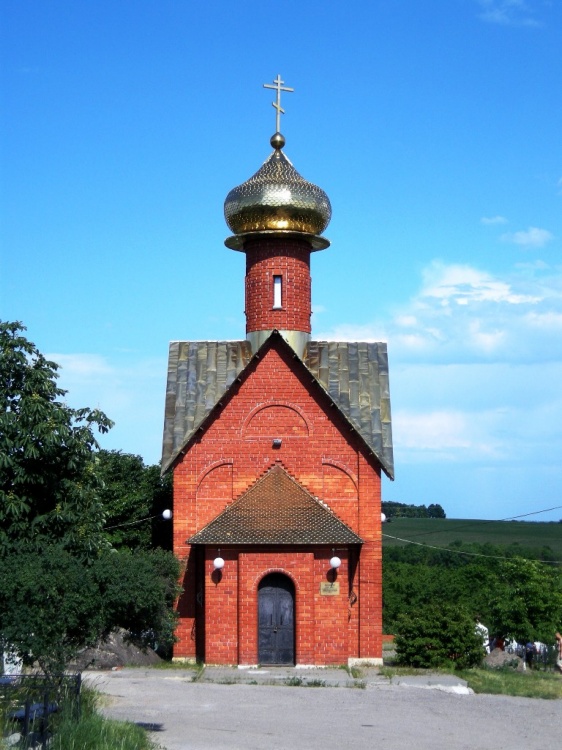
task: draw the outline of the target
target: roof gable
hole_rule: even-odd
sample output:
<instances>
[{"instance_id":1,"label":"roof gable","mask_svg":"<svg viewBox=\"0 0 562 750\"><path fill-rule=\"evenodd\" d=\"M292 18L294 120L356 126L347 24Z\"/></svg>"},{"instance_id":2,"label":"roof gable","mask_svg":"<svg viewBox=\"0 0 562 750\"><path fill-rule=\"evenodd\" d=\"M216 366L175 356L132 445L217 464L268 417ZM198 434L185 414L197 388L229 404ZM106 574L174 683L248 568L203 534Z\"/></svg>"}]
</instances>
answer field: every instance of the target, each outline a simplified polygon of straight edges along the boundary
<instances>
[{"instance_id":1,"label":"roof gable","mask_svg":"<svg viewBox=\"0 0 562 750\"><path fill-rule=\"evenodd\" d=\"M252 360L258 360L265 348L276 344L290 350L297 367L305 368L376 457L387 475L394 479L387 350L385 343L321 342L309 342L304 360L300 359L278 332L274 331L254 356L247 341L213 342L174 342L170 343L162 463L162 472L169 469L198 429L202 428L222 399L229 395L235 383L244 377Z\"/></svg>"},{"instance_id":2,"label":"roof gable","mask_svg":"<svg viewBox=\"0 0 562 750\"><path fill-rule=\"evenodd\" d=\"M361 544L362 540L325 505L313 496L283 469L279 464L275 464L271 469L204 528L188 540L189 544L243 545L266 544Z\"/></svg>"}]
</instances>

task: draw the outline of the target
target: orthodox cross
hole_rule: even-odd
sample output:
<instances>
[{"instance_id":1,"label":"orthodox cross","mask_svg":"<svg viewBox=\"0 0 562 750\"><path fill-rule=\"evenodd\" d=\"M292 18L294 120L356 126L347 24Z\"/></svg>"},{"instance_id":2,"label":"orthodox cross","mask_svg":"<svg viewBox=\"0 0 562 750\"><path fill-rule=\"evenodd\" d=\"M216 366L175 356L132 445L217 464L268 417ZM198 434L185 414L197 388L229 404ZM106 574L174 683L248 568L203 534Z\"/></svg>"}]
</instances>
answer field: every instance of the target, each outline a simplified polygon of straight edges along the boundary
<instances>
[{"instance_id":1,"label":"orthodox cross","mask_svg":"<svg viewBox=\"0 0 562 750\"><path fill-rule=\"evenodd\" d=\"M281 106L281 91L290 92L294 92L293 88L283 86L284 82L281 78L279 73L273 84L263 84L263 87L277 90L277 97L276 102L272 102L272 106L276 109L276 132L280 133L280 115L285 113L284 109Z\"/></svg>"}]
</instances>

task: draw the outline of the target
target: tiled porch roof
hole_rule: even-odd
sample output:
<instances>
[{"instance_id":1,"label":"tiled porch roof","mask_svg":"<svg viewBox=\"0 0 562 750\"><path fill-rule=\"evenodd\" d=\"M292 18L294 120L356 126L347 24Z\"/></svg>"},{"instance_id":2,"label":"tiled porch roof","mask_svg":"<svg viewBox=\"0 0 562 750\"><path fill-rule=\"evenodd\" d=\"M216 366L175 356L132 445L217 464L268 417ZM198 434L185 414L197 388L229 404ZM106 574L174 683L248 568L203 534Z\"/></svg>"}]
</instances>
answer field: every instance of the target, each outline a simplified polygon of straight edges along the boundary
<instances>
[{"instance_id":1,"label":"tiled porch roof","mask_svg":"<svg viewBox=\"0 0 562 750\"><path fill-rule=\"evenodd\" d=\"M241 545L282 544L361 544L362 540L327 507L307 491L279 465L275 464L270 470L204 528L187 541L191 544Z\"/></svg>"}]
</instances>

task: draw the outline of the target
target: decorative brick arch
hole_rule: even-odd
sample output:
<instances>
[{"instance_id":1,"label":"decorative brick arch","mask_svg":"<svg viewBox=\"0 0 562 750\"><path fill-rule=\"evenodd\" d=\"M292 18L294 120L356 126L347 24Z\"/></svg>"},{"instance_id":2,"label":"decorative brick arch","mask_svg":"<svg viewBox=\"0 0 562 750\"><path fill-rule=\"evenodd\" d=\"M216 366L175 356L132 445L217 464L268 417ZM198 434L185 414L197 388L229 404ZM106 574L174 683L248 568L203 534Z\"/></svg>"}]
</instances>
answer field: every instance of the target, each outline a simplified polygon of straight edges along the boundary
<instances>
[{"instance_id":1,"label":"decorative brick arch","mask_svg":"<svg viewBox=\"0 0 562 750\"><path fill-rule=\"evenodd\" d=\"M291 403L280 401L274 401L260 404L251 411L242 426L241 437L310 437L312 433L312 425L301 408ZM266 414L267 410L274 410L274 413Z\"/></svg>"},{"instance_id":2,"label":"decorative brick arch","mask_svg":"<svg viewBox=\"0 0 562 750\"><path fill-rule=\"evenodd\" d=\"M215 461L204 468L197 478L196 483L196 489L198 490L201 484L207 476L209 474L216 469L224 465L228 465L233 466L235 462L230 458L226 458Z\"/></svg>"},{"instance_id":3,"label":"decorative brick arch","mask_svg":"<svg viewBox=\"0 0 562 750\"><path fill-rule=\"evenodd\" d=\"M359 487L359 480L356 474L352 472L350 468L343 463L335 459L325 458L321 460L323 466L331 466L340 470L348 476L353 483L357 492Z\"/></svg>"},{"instance_id":4,"label":"decorative brick arch","mask_svg":"<svg viewBox=\"0 0 562 750\"><path fill-rule=\"evenodd\" d=\"M344 462L333 459L322 459L322 497L329 507L340 516L345 517L352 528L357 528L359 521L359 480Z\"/></svg>"},{"instance_id":5,"label":"decorative brick arch","mask_svg":"<svg viewBox=\"0 0 562 750\"><path fill-rule=\"evenodd\" d=\"M233 468L234 462L229 459L222 459L209 464L198 477L196 487L196 526L199 530L214 519L218 511L233 501L234 483Z\"/></svg>"}]
</instances>

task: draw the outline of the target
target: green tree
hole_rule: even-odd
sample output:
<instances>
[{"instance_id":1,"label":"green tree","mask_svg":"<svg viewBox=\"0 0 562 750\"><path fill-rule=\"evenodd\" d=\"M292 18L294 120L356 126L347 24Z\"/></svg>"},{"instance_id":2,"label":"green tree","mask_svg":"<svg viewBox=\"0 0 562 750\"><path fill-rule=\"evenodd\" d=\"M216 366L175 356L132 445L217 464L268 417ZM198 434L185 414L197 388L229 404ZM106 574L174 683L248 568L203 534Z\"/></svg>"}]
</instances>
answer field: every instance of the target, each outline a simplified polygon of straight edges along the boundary
<instances>
[{"instance_id":1,"label":"green tree","mask_svg":"<svg viewBox=\"0 0 562 750\"><path fill-rule=\"evenodd\" d=\"M133 640L140 645L158 646L164 653L172 646L177 618L173 605L180 591L178 584L181 564L171 552L158 549L149 551L114 551L104 554L94 563L93 574L101 595L105 633L116 627L122 627L129 631Z\"/></svg>"},{"instance_id":2,"label":"green tree","mask_svg":"<svg viewBox=\"0 0 562 750\"><path fill-rule=\"evenodd\" d=\"M67 664L80 648L94 645L105 628L100 589L93 577L92 568L63 548L47 545L42 551L26 550L0 559L0 631L4 647L15 652L27 666L37 662L43 671L55 681Z\"/></svg>"},{"instance_id":3,"label":"green tree","mask_svg":"<svg viewBox=\"0 0 562 750\"><path fill-rule=\"evenodd\" d=\"M96 479L93 464L93 452L98 446L94 431L105 433L113 424L102 411L87 408L72 409L62 400L66 392L56 385L58 365L47 360L21 333L26 329L19 323L0 322L0 555L7 553L14 544L40 550L47 543L57 540L66 548L82 555L93 555L104 543L103 527L104 523L103 508L96 493Z\"/></svg>"},{"instance_id":4,"label":"green tree","mask_svg":"<svg viewBox=\"0 0 562 750\"><path fill-rule=\"evenodd\" d=\"M461 607L449 605L430 605L418 610L403 614L398 620L395 640L398 663L417 668L438 668L452 665L456 669L464 669L477 665L485 655L481 636L475 632L475 621L468 611Z\"/></svg>"},{"instance_id":5,"label":"green tree","mask_svg":"<svg viewBox=\"0 0 562 750\"><path fill-rule=\"evenodd\" d=\"M113 424L100 410L70 408L63 399L66 392L56 386L58 365L47 360L23 335L24 327L19 323L0 323L0 645L16 652L27 664L36 660L47 674L58 675L80 648L91 645L116 626L123 627L141 641L149 637L167 645L173 637L174 617L171 609L178 590L179 563L170 552L119 551L112 547L106 528L107 476L100 468L95 431L106 432ZM154 467L147 472L140 466L141 485L151 487L152 503L160 501ZM119 462L135 465L136 457L131 460L120 458ZM136 511L143 514L147 508L141 505ZM114 488L113 501L119 492Z\"/></svg>"},{"instance_id":6,"label":"green tree","mask_svg":"<svg viewBox=\"0 0 562 750\"><path fill-rule=\"evenodd\" d=\"M493 590L489 590L490 602L490 630L496 634L512 638L521 643L538 640L547 643L551 643L555 632L560 629L560 614L562 610L562 575L560 570L535 561L515 558L501 561L497 568L497 574Z\"/></svg>"},{"instance_id":7,"label":"green tree","mask_svg":"<svg viewBox=\"0 0 562 750\"><path fill-rule=\"evenodd\" d=\"M390 547L383 549L383 616L385 632L392 633L397 631L399 618L402 613L424 608L426 601L442 606L452 601L462 606L474 617L478 617L489 629L491 635L509 637L521 642L538 640L551 644L555 631L560 629L559 617L562 610L562 572L558 566L552 566L538 560L520 558L522 548L514 545L464 544L453 543L454 551L440 550L416 545ZM552 550L540 548L525 550L530 557L553 559Z\"/></svg>"},{"instance_id":8,"label":"green tree","mask_svg":"<svg viewBox=\"0 0 562 750\"><path fill-rule=\"evenodd\" d=\"M433 518L447 518L444 509L438 504L430 504L427 509L428 517Z\"/></svg>"},{"instance_id":9,"label":"green tree","mask_svg":"<svg viewBox=\"0 0 562 750\"><path fill-rule=\"evenodd\" d=\"M446 518L445 512L441 506L437 504L432 504L427 507L424 505L407 504L394 501L382 501L381 511L389 518Z\"/></svg>"},{"instance_id":10,"label":"green tree","mask_svg":"<svg viewBox=\"0 0 562 750\"><path fill-rule=\"evenodd\" d=\"M144 549L159 547L172 550L171 523L162 519L162 511L172 507L172 495L171 474L161 478L159 465L146 466L140 456L114 451L100 450L95 457L94 471L99 484L98 496L103 506L106 535L114 548Z\"/></svg>"},{"instance_id":11,"label":"green tree","mask_svg":"<svg viewBox=\"0 0 562 750\"><path fill-rule=\"evenodd\" d=\"M43 671L55 681L81 648L94 645L117 626L128 630L133 640L140 645L150 645L156 641L163 647L171 646L176 619L173 610L173 602L178 593L179 562L171 553L160 550L153 552L104 551L95 561L87 562L78 558L59 546L47 546L41 552L25 551L0 559L0 639L28 665L37 662Z\"/></svg>"}]
</instances>

